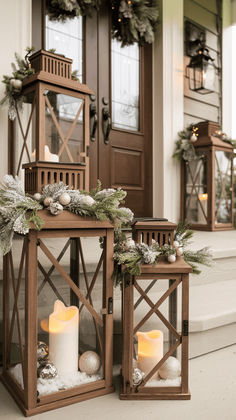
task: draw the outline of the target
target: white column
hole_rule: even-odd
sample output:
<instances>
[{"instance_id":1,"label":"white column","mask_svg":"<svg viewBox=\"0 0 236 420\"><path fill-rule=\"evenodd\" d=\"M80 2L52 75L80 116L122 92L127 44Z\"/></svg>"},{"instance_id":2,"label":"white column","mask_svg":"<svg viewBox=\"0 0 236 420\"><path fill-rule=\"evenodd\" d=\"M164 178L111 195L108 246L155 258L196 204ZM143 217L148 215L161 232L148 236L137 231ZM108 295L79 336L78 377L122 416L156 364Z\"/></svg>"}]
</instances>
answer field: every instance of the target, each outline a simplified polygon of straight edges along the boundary
<instances>
[{"instance_id":1,"label":"white column","mask_svg":"<svg viewBox=\"0 0 236 420\"><path fill-rule=\"evenodd\" d=\"M228 136L232 136L232 126L234 118L232 113L233 109L233 91L232 87L233 81L233 60L232 27L232 9L231 0L223 0L222 31L222 129L226 132Z\"/></svg>"},{"instance_id":2,"label":"white column","mask_svg":"<svg viewBox=\"0 0 236 420\"><path fill-rule=\"evenodd\" d=\"M174 222L179 220L180 204L180 165L172 157L174 146L178 131L183 130L183 97L184 93L183 78L184 35L183 8L183 0L166 0L162 2L161 19L162 22L157 32L153 50L153 85L154 91L153 100L154 120L153 133L153 168L154 176L153 203L153 212L154 216L165 217Z\"/></svg>"},{"instance_id":3,"label":"white column","mask_svg":"<svg viewBox=\"0 0 236 420\"><path fill-rule=\"evenodd\" d=\"M11 66L11 62L15 62L14 52L18 52L23 58L25 54L25 49L27 46L31 46L31 0L9 0L1 2L0 25L0 49L1 53L0 72L0 81L2 80L4 74L10 75L12 71ZM8 119L7 106L2 106L0 109L0 144L1 148L0 163L0 181L7 172L7 153L8 147L7 148L8 137L7 139L8 131ZM0 83L0 101L4 95L4 85Z\"/></svg>"}]
</instances>

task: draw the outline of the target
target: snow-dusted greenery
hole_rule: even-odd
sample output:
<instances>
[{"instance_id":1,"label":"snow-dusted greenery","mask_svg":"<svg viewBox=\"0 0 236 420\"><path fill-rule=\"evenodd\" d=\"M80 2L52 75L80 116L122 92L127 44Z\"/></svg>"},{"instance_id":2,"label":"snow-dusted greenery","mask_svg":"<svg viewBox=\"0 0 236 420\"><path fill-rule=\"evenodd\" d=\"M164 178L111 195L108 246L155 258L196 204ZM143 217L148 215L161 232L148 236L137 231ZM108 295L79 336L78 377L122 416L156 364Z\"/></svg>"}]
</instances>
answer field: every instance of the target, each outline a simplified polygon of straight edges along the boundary
<instances>
[{"instance_id":1,"label":"snow-dusted greenery","mask_svg":"<svg viewBox=\"0 0 236 420\"><path fill-rule=\"evenodd\" d=\"M167 258L171 255L176 255L181 250L183 259L192 267L194 274L199 274L200 272L197 264L207 265L207 266L211 265L212 257L208 248L204 248L196 251L191 251L187 249L194 232L189 229L187 224L180 222L176 228L173 246L165 243L161 248L158 243L153 239L151 247L143 243L139 244L135 243L131 238L127 239L125 234L118 228L115 233L114 259L115 263L113 276L114 278L115 285L122 284L123 281L131 276L137 276L141 274L141 265L146 264L150 264L155 265L158 261L161 255Z\"/></svg>"},{"instance_id":2,"label":"snow-dusted greenery","mask_svg":"<svg viewBox=\"0 0 236 420\"><path fill-rule=\"evenodd\" d=\"M131 210L120 206L126 196L126 192L120 189L114 190L108 189L101 190L101 184L99 180L97 188L90 193L83 191L75 190L71 190L62 182L45 186L41 194L37 194L37 200L25 194L20 182L18 178L14 178L10 175L6 175L0 189L0 247L4 256L11 249L13 236L14 232L21 234L27 234L30 226L30 222L34 223L36 229L42 229L43 221L36 212L45 206L46 198L52 198L46 207L50 212L56 216L60 211L67 210L81 216L90 216L102 221L108 220L113 223L126 224L131 222L133 218L133 214ZM70 204L63 206L61 205L59 199L63 193L68 193L70 197Z\"/></svg>"}]
</instances>

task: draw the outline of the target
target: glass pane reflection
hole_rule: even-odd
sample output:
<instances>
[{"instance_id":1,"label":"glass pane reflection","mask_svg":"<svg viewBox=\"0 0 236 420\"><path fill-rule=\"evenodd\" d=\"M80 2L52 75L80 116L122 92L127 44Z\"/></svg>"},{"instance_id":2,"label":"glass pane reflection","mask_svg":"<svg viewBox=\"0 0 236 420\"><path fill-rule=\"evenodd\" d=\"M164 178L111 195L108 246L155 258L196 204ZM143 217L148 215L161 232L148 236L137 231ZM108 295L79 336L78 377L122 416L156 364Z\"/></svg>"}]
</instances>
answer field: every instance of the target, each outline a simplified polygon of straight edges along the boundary
<instances>
[{"instance_id":1,"label":"glass pane reflection","mask_svg":"<svg viewBox=\"0 0 236 420\"><path fill-rule=\"evenodd\" d=\"M202 152L196 153L201 155L201 159L197 159L189 162L189 163L186 167L186 181L185 200L186 218L188 223L201 224L207 224L208 199L207 188L207 177L206 158L206 154Z\"/></svg>"},{"instance_id":2,"label":"glass pane reflection","mask_svg":"<svg viewBox=\"0 0 236 420\"><path fill-rule=\"evenodd\" d=\"M232 171L231 155L229 152L217 151L215 153L215 215L216 223L230 223L232 215L232 202L231 198L232 192L232 181L231 177Z\"/></svg>"},{"instance_id":3,"label":"glass pane reflection","mask_svg":"<svg viewBox=\"0 0 236 420\"><path fill-rule=\"evenodd\" d=\"M64 22L50 21L47 15L46 18L46 50L55 49L57 54L62 54L66 57L73 59L72 70L78 70L78 74L80 82L82 82L83 50L83 44L82 17L80 16L73 19L68 19Z\"/></svg>"},{"instance_id":4,"label":"glass pane reflection","mask_svg":"<svg viewBox=\"0 0 236 420\"><path fill-rule=\"evenodd\" d=\"M121 43L115 40L112 40L112 119L113 127L126 130L137 131L139 130L139 116L140 112L139 107L139 98L140 94L139 89L139 71L140 57L138 44L121 48Z\"/></svg>"}]
</instances>

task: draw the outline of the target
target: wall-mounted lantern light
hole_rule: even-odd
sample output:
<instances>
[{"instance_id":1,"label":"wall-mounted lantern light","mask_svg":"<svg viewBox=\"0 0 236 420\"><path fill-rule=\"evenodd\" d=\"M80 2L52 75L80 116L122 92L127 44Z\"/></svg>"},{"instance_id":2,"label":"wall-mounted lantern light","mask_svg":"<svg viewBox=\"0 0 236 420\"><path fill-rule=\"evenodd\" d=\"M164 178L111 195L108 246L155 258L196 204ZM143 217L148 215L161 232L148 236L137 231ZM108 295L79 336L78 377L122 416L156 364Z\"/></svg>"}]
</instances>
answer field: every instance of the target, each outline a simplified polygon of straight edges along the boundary
<instances>
[{"instance_id":1,"label":"wall-mounted lantern light","mask_svg":"<svg viewBox=\"0 0 236 420\"><path fill-rule=\"evenodd\" d=\"M215 91L216 77L217 68L214 63L214 59L210 55L209 51L205 45L206 40L205 31L189 22L186 22L185 39L186 37L186 54L191 57L189 63L187 67L187 74L189 81L189 89L193 91L197 92L201 94L207 94Z\"/></svg>"}]
</instances>

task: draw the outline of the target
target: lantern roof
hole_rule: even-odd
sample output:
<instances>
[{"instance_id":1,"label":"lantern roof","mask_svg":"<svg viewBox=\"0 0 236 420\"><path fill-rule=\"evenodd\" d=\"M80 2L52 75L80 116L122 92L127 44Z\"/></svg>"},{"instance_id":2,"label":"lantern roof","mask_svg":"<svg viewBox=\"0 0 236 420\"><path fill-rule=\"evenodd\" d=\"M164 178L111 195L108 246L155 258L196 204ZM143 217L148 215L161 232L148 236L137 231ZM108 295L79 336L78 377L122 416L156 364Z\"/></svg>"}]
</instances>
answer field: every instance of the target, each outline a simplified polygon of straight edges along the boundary
<instances>
[{"instance_id":1,"label":"lantern roof","mask_svg":"<svg viewBox=\"0 0 236 420\"><path fill-rule=\"evenodd\" d=\"M84 93L90 95L94 93L86 84L81 83L77 80L73 80L71 70L72 60L62 55L52 53L48 51L41 49L30 56L29 59L31 67L35 70L35 73L25 79L23 83L23 88L38 81L43 82L73 90L74 91Z\"/></svg>"},{"instance_id":2,"label":"lantern roof","mask_svg":"<svg viewBox=\"0 0 236 420\"><path fill-rule=\"evenodd\" d=\"M198 140L194 143L194 147L210 146L214 146L219 147L226 149L233 150L233 146L228 142L223 140L220 136L220 128L218 123L216 123L208 121L203 121L193 126L197 128L198 128Z\"/></svg>"}]
</instances>

